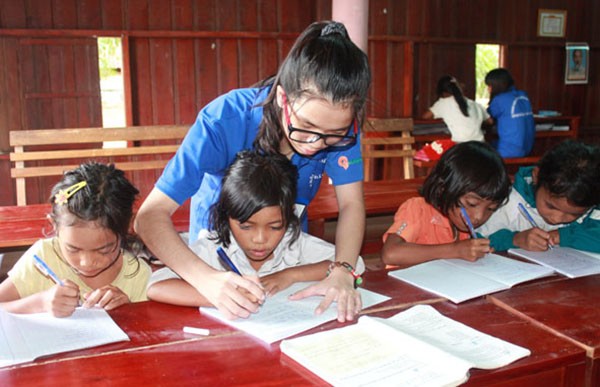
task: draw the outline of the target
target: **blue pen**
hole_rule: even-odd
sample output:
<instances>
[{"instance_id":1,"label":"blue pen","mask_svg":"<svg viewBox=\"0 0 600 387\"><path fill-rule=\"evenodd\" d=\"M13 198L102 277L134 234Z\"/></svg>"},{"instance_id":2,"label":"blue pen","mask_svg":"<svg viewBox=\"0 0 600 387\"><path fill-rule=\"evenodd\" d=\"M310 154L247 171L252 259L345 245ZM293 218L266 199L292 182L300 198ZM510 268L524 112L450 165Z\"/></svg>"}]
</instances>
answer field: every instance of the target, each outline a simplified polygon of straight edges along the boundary
<instances>
[{"instance_id":1,"label":"blue pen","mask_svg":"<svg viewBox=\"0 0 600 387\"><path fill-rule=\"evenodd\" d=\"M464 207L462 206L460 206L461 212L466 224L473 239L477 239L477 236L475 232L474 228L468 215Z\"/></svg>"},{"instance_id":2,"label":"blue pen","mask_svg":"<svg viewBox=\"0 0 600 387\"><path fill-rule=\"evenodd\" d=\"M531 226L535 228L540 228L522 203L518 203L518 208L520 212L527 220L531 225ZM549 241L548 242L548 246L551 250L552 249L554 248L553 244Z\"/></svg>"},{"instance_id":3,"label":"blue pen","mask_svg":"<svg viewBox=\"0 0 600 387\"><path fill-rule=\"evenodd\" d=\"M33 255L35 262L35 266L41 271L43 275L50 277L57 285L64 286L64 284L58 277L42 259L35 254Z\"/></svg>"},{"instance_id":4,"label":"blue pen","mask_svg":"<svg viewBox=\"0 0 600 387\"><path fill-rule=\"evenodd\" d=\"M223 247L218 247L217 250L217 254L218 254L222 264L223 264L226 269L228 269L241 276L242 275L241 273L231 260L226 253L222 248Z\"/></svg>"}]
</instances>

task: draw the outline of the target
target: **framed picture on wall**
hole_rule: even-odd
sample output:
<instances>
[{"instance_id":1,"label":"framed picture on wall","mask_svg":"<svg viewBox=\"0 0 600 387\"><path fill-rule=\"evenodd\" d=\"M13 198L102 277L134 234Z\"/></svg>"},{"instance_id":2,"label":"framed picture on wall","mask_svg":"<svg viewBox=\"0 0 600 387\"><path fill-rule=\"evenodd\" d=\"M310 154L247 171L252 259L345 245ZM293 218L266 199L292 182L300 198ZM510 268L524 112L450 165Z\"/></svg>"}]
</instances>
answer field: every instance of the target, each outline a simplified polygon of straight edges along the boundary
<instances>
[{"instance_id":1,"label":"framed picture on wall","mask_svg":"<svg viewBox=\"0 0 600 387\"><path fill-rule=\"evenodd\" d=\"M589 59L589 45L586 43L579 43L567 42L566 45L565 70L565 84L588 84Z\"/></svg>"},{"instance_id":2,"label":"framed picture on wall","mask_svg":"<svg viewBox=\"0 0 600 387\"><path fill-rule=\"evenodd\" d=\"M538 36L545 37L565 37L567 12L566 10L538 9Z\"/></svg>"}]
</instances>

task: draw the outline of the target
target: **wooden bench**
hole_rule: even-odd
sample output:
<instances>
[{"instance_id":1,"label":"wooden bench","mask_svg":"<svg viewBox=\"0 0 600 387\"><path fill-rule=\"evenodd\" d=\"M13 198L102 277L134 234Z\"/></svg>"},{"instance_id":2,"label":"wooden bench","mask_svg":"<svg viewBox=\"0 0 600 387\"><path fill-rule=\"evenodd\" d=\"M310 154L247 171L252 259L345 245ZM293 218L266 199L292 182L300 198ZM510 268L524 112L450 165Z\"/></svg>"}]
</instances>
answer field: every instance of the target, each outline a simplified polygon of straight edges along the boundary
<instances>
[{"instance_id":1,"label":"wooden bench","mask_svg":"<svg viewBox=\"0 0 600 387\"><path fill-rule=\"evenodd\" d=\"M144 126L113 128L87 128L10 131L10 144L14 149L9 158L15 164L11 169L11 175L16 181L17 205L22 206L27 205L27 179L61 175L66 171L76 168L83 161L93 159L101 162L112 163L124 171L161 170L175 152L189 129L189 125L167 125L163 126ZM115 141L126 142L127 147L104 148L103 143Z\"/></svg>"}]
</instances>

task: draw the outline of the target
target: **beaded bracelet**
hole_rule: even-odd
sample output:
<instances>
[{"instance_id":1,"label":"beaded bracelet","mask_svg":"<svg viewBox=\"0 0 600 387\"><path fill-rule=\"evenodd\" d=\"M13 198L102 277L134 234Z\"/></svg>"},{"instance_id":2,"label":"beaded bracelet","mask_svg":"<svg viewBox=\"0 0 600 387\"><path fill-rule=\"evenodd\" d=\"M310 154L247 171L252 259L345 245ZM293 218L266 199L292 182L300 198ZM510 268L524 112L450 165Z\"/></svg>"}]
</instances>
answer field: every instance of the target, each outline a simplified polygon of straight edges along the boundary
<instances>
[{"instance_id":1,"label":"beaded bracelet","mask_svg":"<svg viewBox=\"0 0 600 387\"><path fill-rule=\"evenodd\" d=\"M346 262L342 262L334 261L329 266L326 275L328 277L335 267L342 267L344 268L353 276L354 280L354 287L355 289L363 283L363 280L361 275L357 273L354 269L350 264Z\"/></svg>"}]
</instances>

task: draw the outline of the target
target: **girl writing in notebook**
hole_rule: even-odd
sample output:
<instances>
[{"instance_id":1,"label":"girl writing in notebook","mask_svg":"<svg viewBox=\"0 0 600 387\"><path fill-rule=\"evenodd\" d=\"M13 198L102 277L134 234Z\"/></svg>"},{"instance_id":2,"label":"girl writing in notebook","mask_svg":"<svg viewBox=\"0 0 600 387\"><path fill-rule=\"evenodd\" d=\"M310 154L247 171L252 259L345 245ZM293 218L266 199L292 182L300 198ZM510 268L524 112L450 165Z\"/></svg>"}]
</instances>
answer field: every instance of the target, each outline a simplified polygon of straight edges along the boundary
<instances>
[{"instance_id":1,"label":"girl writing in notebook","mask_svg":"<svg viewBox=\"0 0 600 387\"><path fill-rule=\"evenodd\" d=\"M495 250L505 250L516 247L533 251L544 251L555 245L600 253L600 146L570 140L561 143L545 153L536 166L520 168L515 176L513 188L510 194L508 203L493 215L488 222L477 231L488 236Z\"/></svg>"},{"instance_id":2,"label":"girl writing in notebook","mask_svg":"<svg viewBox=\"0 0 600 387\"><path fill-rule=\"evenodd\" d=\"M507 199L510 188L510 181L501 158L493 148L485 142L470 141L457 144L444 153L426 180L421 190L421 197L409 199L401 205L395 215L393 224L383 236L384 242L382 257L383 263L405 267L431 260L445 258L456 258L474 261L491 251L489 239L478 238L473 229L485 223L503 202Z\"/></svg>"},{"instance_id":3,"label":"girl writing in notebook","mask_svg":"<svg viewBox=\"0 0 600 387\"><path fill-rule=\"evenodd\" d=\"M171 214L191 197L190 242L196 241L200 230L208 226L208 210L218 197L221 177L239 151L253 149L284 155L298 167L298 189L296 201L307 206L317 193L323 174L332 179L339 208L339 220L336 232L336 261L352 266L356 265L365 229L364 202L362 191L363 169L358 135L371 78L368 59L365 53L352 42L343 24L332 21L313 22L300 34L276 74L256 87L233 90L217 98L201 110L177 152L140 208L135 223L136 230L153 254L192 285L228 318L245 317L258 310L258 304L241 295L245 289L259 299L264 299L264 292L253 282L239 276L229 276L208 266L193 253L176 232L171 221ZM296 294L297 299L317 295L326 295L315 313L322 313L333 301L337 301L338 321L353 320L361 309L360 293L353 288L354 278L342 267L335 267L326 279Z\"/></svg>"},{"instance_id":4,"label":"girl writing in notebook","mask_svg":"<svg viewBox=\"0 0 600 387\"><path fill-rule=\"evenodd\" d=\"M64 174L62 180L53 187L50 198L51 210L49 217L54 230L54 236L38 241L28 249L9 272L7 279L0 284L0 307L14 313L27 313L48 312L58 317L70 316L81 302L83 307L99 306L109 310L127 303L146 300L146 286L151 272L149 266L126 250L133 205L138 191L125 177L123 172L112 166L96 163L88 163Z\"/></svg>"},{"instance_id":5,"label":"girl writing in notebook","mask_svg":"<svg viewBox=\"0 0 600 387\"><path fill-rule=\"evenodd\" d=\"M199 239L190 245L191 249L210 266L219 271L229 271L226 276L238 276L230 270L238 270L241 275L256 282L269 296L297 282L323 280L338 264L334 262L336 248L329 243L301 232L298 218L295 212L297 177L296 167L284 156L277 154L267 155L252 151L243 151L238 154L234 162L226 171L218 200L210 209L210 231L204 230L200 232ZM153 273L148 290L149 299L173 304L191 306L209 306L213 304L191 285L183 280L167 267ZM364 270L364 264L359 257L357 271L348 266L341 266L355 277L355 281L360 281L359 276ZM220 254L230 260L232 264L224 261Z\"/></svg>"}]
</instances>

